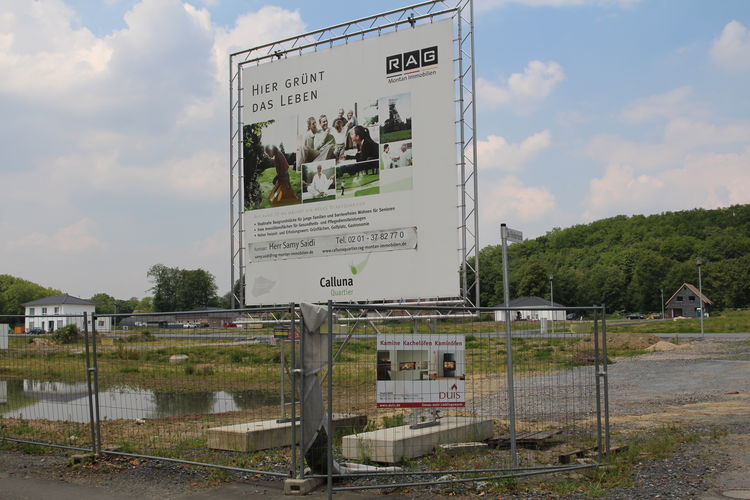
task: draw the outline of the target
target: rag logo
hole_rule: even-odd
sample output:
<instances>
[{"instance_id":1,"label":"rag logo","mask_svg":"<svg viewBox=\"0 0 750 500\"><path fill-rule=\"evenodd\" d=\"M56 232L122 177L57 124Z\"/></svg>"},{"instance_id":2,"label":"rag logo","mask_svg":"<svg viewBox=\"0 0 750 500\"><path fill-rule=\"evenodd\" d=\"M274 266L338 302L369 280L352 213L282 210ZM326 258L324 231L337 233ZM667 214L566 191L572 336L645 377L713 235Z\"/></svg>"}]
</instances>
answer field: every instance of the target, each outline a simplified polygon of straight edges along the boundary
<instances>
[{"instance_id":1,"label":"rag logo","mask_svg":"<svg viewBox=\"0 0 750 500\"><path fill-rule=\"evenodd\" d=\"M426 48L407 52L386 57L386 74L391 75L404 72L416 70L428 66L432 66L438 64L438 46L433 46Z\"/></svg>"}]
</instances>

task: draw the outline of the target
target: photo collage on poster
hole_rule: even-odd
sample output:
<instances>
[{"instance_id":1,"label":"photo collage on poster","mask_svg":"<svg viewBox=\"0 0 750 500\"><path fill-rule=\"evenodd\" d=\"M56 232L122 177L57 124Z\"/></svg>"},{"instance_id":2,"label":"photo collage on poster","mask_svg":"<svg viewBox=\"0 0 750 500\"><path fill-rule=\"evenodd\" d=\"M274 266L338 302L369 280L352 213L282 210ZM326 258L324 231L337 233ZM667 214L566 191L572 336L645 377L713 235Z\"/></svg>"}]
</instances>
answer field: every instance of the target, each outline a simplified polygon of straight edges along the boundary
<instances>
[{"instance_id":1,"label":"photo collage on poster","mask_svg":"<svg viewBox=\"0 0 750 500\"><path fill-rule=\"evenodd\" d=\"M412 190L413 183L411 94L406 93L345 104L331 110L322 109L320 115L294 116L246 125L243 129L243 162L245 201L245 210L252 210Z\"/></svg>"}]
</instances>

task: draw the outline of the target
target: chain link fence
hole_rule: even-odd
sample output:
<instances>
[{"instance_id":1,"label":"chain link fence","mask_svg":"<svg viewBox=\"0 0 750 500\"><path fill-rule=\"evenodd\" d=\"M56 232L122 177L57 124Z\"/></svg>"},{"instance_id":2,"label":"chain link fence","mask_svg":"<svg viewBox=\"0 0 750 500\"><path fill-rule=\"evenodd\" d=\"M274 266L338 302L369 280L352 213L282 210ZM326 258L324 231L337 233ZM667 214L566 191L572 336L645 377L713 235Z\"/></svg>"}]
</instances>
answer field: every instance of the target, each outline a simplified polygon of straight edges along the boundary
<instances>
[{"instance_id":1,"label":"chain link fence","mask_svg":"<svg viewBox=\"0 0 750 500\"><path fill-rule=\"evenodd\" d=\"M188 313L41 317L0 317L0 323L12 327L0 339L0 438L28 445L46 445L100 453L154 458L244 471L268 476L327 481L329 491L493 480L602 464L609 446L604 307L506 309L420 304L331 304L325 306L193 311Z\"/></svg>"}]
</instances>

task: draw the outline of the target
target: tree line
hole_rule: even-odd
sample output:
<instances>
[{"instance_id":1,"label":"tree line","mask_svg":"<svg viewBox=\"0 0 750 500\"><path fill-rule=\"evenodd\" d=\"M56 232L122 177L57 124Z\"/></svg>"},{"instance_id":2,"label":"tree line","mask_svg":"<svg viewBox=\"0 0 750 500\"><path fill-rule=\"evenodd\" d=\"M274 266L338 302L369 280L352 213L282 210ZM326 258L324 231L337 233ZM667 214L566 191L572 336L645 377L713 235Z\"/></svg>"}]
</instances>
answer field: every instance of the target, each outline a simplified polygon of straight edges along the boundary
<instances>
[{"instance_id":1,"label":"tree line","mask_svg":"<svg viewBox=\"0 0 750 500\"><path fill-rule=\"evenodd\" d=\"M215 282L215 277L209 272L202 269L183 269L157 264L150 267L146 274L152 285L151 291L154 295L141 298L118 299L105 292L97 293L86 299L94 303L96 314L118 314L181 311L209 307L229 308L231 305L229 293L222 297L217 296L218 287ZM0 314L24 315L23 304L49 296L62 295L60 290L45 287L27 280L9 275L0 275Z\"/></svg>"},{"instance_id":2,"label":"tree line","mask_svg":"<svg viewBox=\"0 0 750 500\"><path fill-rule=\"evenodd\" d=\"M704 294L714 302L716 308L744 308L750 306L750 205L736 205L712 210L698 209L650 215L618 216L564 229L554 228L546 235L509 246L509 285L511 297L538 296L550 300L550 274L555 302L568 306L605 304L610 311L660 312L662 291L666 301L683 282L698 284L696 257L702 257L702 282ZM157 264L150 267L146 274L152 285L152 295L143 298L117 299L104 292L90 296L98 314L182 311L208 307L232 308L231 292L218 297L215 276L202 269L184 269ZM24 314L23 303L63 293L11 275L0 275L0 314ZM500 245L484 247L479 253L480 275L480 302L482 306L502 305L503 301L502 261ZM238 295L239 281L233 288Z\"/></svg>"},{"instance_id":3,"label":"tree line","mask_svg":"<svg viewBox=\"0 0 750 500\"><path fill-rule=\"evenodd\" d=\"M720 308L741 308L750 306L750 205L736 205L714 210L698 209L650 215L618 216L564 229L555 228L543 236L509 246L509 285L511 297L538 296L550 300L550 274L555 302L568 306L605 304L610 311L660 311L662 289L665 302L684 281L698 286L697 258L702 257L702 292ZM503 304L502 258L500 244L483 248L479 253L480 283L480 302L484 307Z\"/></svg>"}]
</instances>

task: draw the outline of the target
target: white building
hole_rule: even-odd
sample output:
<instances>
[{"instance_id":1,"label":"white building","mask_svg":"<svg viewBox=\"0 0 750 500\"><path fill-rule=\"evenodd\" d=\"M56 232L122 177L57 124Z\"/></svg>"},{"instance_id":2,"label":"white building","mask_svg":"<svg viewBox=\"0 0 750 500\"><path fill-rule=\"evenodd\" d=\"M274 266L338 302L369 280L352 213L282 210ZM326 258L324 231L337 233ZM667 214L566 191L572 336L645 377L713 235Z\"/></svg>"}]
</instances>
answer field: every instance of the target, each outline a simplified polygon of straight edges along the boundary
<instances>
[{"instance_id":1,"label":"white building","mask_svg":"<svg viewBox=\"0 0 750 500\"><path fill-rule=\"evenodd\" d=\"M509 307L513 308L510 318L512 320L525 320L538 321L542 320L551 321L566 321L566 311L562 310L540 309L553 307L560 308L566 307L558 303L553 303L540 297L532 297L526 296L513 299L509 301ZM505 321L505 315L506 311L495 311L495 321ZM504 304L499 304L495 307L504 307Z\"/></svg>"},{"instance_id":2,"label":"white building","mask_svg":"<svg viewBox=\"0 0 750 500\"><path fill-rule=\"evenodd\" d=\"M95 304L90 301L67 295L52 296L22 304L25 308L25 325L26 331L33 329L42 329L48 333L71 324L76 324L82 331L84 328L84 313L86 313L88 330L92 332L92 316L95 312ZM111 317L96 317L96 332L109 332L111 328Z\"/></svg>"}]
</instances>

